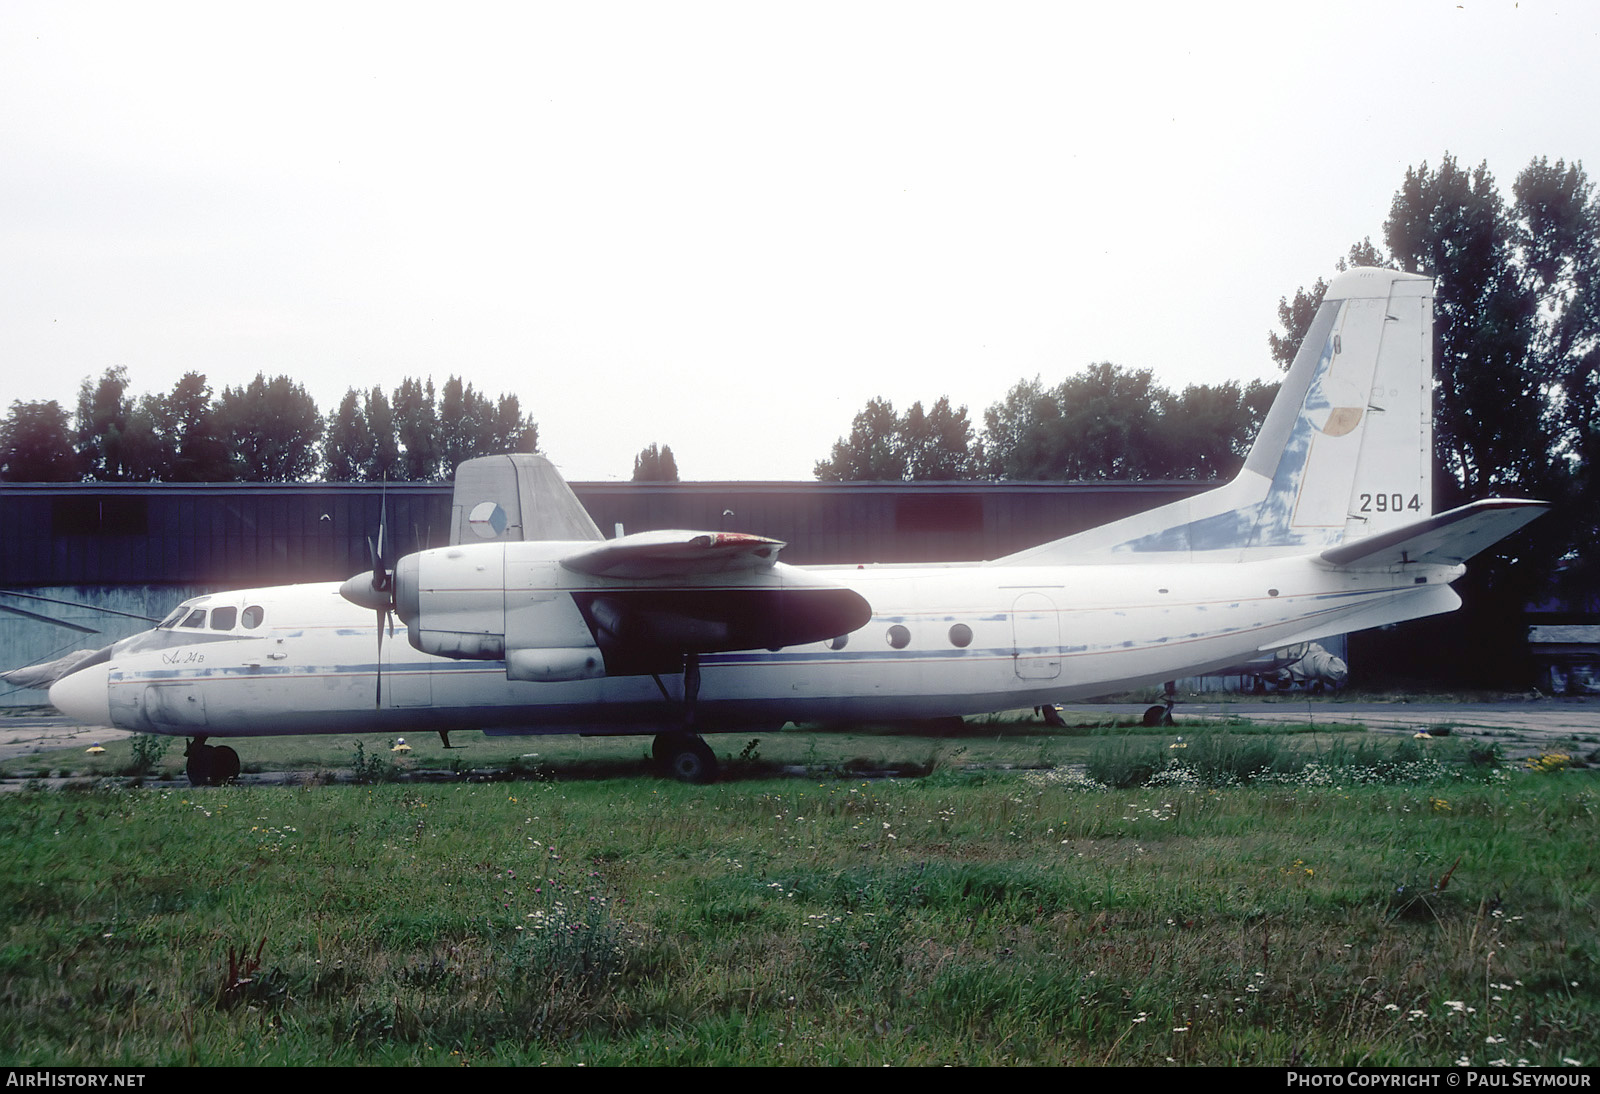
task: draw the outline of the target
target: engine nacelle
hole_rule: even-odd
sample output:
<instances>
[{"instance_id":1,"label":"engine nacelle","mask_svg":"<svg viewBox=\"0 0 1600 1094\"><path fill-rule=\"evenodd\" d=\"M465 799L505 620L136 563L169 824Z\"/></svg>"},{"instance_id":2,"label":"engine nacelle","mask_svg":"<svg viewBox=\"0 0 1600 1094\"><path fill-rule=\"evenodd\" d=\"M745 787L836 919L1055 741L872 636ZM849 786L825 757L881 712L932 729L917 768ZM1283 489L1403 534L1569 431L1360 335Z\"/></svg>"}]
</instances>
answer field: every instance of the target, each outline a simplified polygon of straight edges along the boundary
<instances>
[{"instance_id":1,"label":"engine nacelle","mask_svg":"<svg viewBox=\"0 0 1600 1094\"><path fill-rule=\"evenodd\" d=\"M603 660L552 559L539 558L526 544L488 544L437 549L403 557L395 570L395 608L406 623L410 645L424 653L464 660L506 660L509 679L541 682L586 679L604 675Z\"/></svg>"}]
</instances>

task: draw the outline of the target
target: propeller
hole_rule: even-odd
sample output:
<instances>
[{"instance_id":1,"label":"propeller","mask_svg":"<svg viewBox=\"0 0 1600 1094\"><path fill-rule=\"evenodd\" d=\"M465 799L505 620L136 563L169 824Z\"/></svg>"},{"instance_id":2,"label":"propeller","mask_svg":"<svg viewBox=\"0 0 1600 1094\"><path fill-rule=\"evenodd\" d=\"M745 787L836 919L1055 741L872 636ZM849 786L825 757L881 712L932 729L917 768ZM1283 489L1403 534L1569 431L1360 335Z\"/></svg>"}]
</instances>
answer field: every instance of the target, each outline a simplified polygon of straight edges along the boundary
<instances>
[{"instance_id":1,"label":"propeller","mask_svg":"<svg viewBox=\"0 0 1600 1094\"><path fill-rule=\"evenodd\" d=\"M377 625L377 652L375 698L375 709L381 709L382 681L382 650L386 625L392 635L392 613L394 609L394 571L386 556L386 481L380 504L380 519L376 542L369 536L367 541L372 568L367 572L348 578L340 587L340 594L352 603L375 610Z\"/></svg>"}]
</instances>

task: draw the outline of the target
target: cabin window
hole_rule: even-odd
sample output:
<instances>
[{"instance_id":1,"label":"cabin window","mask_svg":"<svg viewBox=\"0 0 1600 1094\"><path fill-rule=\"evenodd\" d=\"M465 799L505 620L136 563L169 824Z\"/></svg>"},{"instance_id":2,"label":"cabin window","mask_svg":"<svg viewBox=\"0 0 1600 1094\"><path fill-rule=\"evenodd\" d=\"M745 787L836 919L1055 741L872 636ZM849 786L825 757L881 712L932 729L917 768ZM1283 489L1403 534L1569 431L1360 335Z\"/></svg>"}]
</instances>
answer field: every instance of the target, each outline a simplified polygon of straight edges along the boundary
<instances>
[{"instance_id":1,"label":"cabin window","mask_svg":"<svg viewBox=\"0 0 1600 1094\"><path fill-rule=\"evenodd\" d=\"M909 630L904 625L897 624L890 627L887 633L887 642L893 649L903 649L909 644L911 637Z\"/></svg>"},{"instance_id":2,"label":"cabin window","mask_svg":"<svg viewBox=\"0 0 1600 1094\"><path fill-rule=\"evenodd\" d=\"M211 629L221 631L232 630L236 623L238 612L235 607L223 607L213 610L211 617Z\"/></svg>"},{"instance_id":3,"label":"cabin window","mask_svg":"<svg viewBox=\"0 0 1600 1094\"><path fill-rule=\"evenodd\" d=\"M247 607L243 610L241 622L243 627L247 629L257 629L263 621L264 615L263 609L259 606L252 605Z\"/></svg>"},{"instance_id":4,"label":"cabin window","mask_svg":"<svg viewBox=\"0 0 1600 1094\"><path fill-rule=\"evenodd\" d=\"M207 614L205 609L194 609L178 626L185 628L204 628Z\"/></svg>"},{"instance_id":5,"label":"cabin window","mask_svg":"<svg viewBox=\"0 0 1600 1094\"><path fill-rule=\"evenodd\" d=\"M958 648L967 648L973 640L973 632L968 625L961 623L956 623L949 629L949 639L952 645Z\"/></svg>"}]
</instances>

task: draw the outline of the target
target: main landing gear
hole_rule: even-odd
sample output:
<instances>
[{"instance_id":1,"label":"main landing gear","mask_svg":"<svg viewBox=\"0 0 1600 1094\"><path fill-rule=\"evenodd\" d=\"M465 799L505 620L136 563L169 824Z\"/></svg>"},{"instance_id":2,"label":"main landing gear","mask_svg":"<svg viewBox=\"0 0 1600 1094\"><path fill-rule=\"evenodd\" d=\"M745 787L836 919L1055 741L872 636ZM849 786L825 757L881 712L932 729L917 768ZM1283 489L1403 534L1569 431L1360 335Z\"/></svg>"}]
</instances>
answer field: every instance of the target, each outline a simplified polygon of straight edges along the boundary
<instances>
[{"instance_id":1,"label":"main landing gear","mask_svg":"<svg viewBox=\"0 0 1600 1094\"><path fill-rule=\"evenodd\" d=\"M237 752L229 746L209 746L204 743L207 738L197 737L188 742L185 751L186 761L186 773L192 786L216 786L235 780L241 772L241 763Z\"/></svg>"},{"instance_id":2,"label":"main landing gear","mask_svg":"<svg viewBox=\"0 0 1600 1094\"><path fill-rule=\"evenodd\" d=\"M703 784L713 782L719 774L719 766L713 751L695 730L696 707L701 678L698 653L687 653L684 659L684 725L682 729L658 734L653 740L652 757L663 773L684 782ZM659 676L654 677L664 697L668 694Z\"/></svg>"},{"instance_id":3,"label":"main landing gear","mask_svg":"<svg viewBox=\"0 0 1600 1094\"><path fill-rule=\"evenodd\" d=\"M719 772L718 761L708 744L697 733L676 731L657 735L652 744L652 757L664 774L688 783L705 784L715 780Z\"/></svg>"},{"instance_id":4,"label":"main landing gear","mask_svg":"<svg viewBox=\"0 0 1600 1094\"><path fill-rule=\"evenodd\" d=\"M1142 719L1142 724L1147 727L1170 726L1174 724L1172 712L1177 701L1176 686L1176 681L1166 681L1161 705L1150 706L1144 713Z\"/></svg>"}]
</instances>

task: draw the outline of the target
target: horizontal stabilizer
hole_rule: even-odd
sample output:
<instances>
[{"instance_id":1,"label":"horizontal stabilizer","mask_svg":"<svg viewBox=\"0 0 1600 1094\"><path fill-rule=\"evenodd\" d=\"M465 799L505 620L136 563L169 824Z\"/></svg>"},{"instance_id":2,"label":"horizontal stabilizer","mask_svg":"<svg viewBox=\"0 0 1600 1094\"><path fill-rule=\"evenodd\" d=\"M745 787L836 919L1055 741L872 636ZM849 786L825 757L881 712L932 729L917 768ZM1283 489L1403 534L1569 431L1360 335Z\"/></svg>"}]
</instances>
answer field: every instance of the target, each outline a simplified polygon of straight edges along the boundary
<instances>
[{"instance_id":1,"label":"horizontal stabilizer","mask_svg":"<svg viewBox=\"0 0 1600 1094\"><path fill-rule=\"evenodd\" d=\"M563 559L561 565L566 569L596 576L646 579L753 570L771 567L784 543L770 538L740 533L680 531L653 531L630 535L612 540Z\"/></svg>"},{"instance_id":2,"label":"horizontal stabilizer","mask_svg":"<svg viewBox=\"0 0 1600 1094\"><path fill-rule=\"evenodd\" d=\"M1494 499L1477 502L1323 551L1320 557L1326 564L1345 569L1380 569L1407 564L1458 565L1534 520L1550 508L1546 502L1519 499Z\"/></svg>"}]
</instances>

